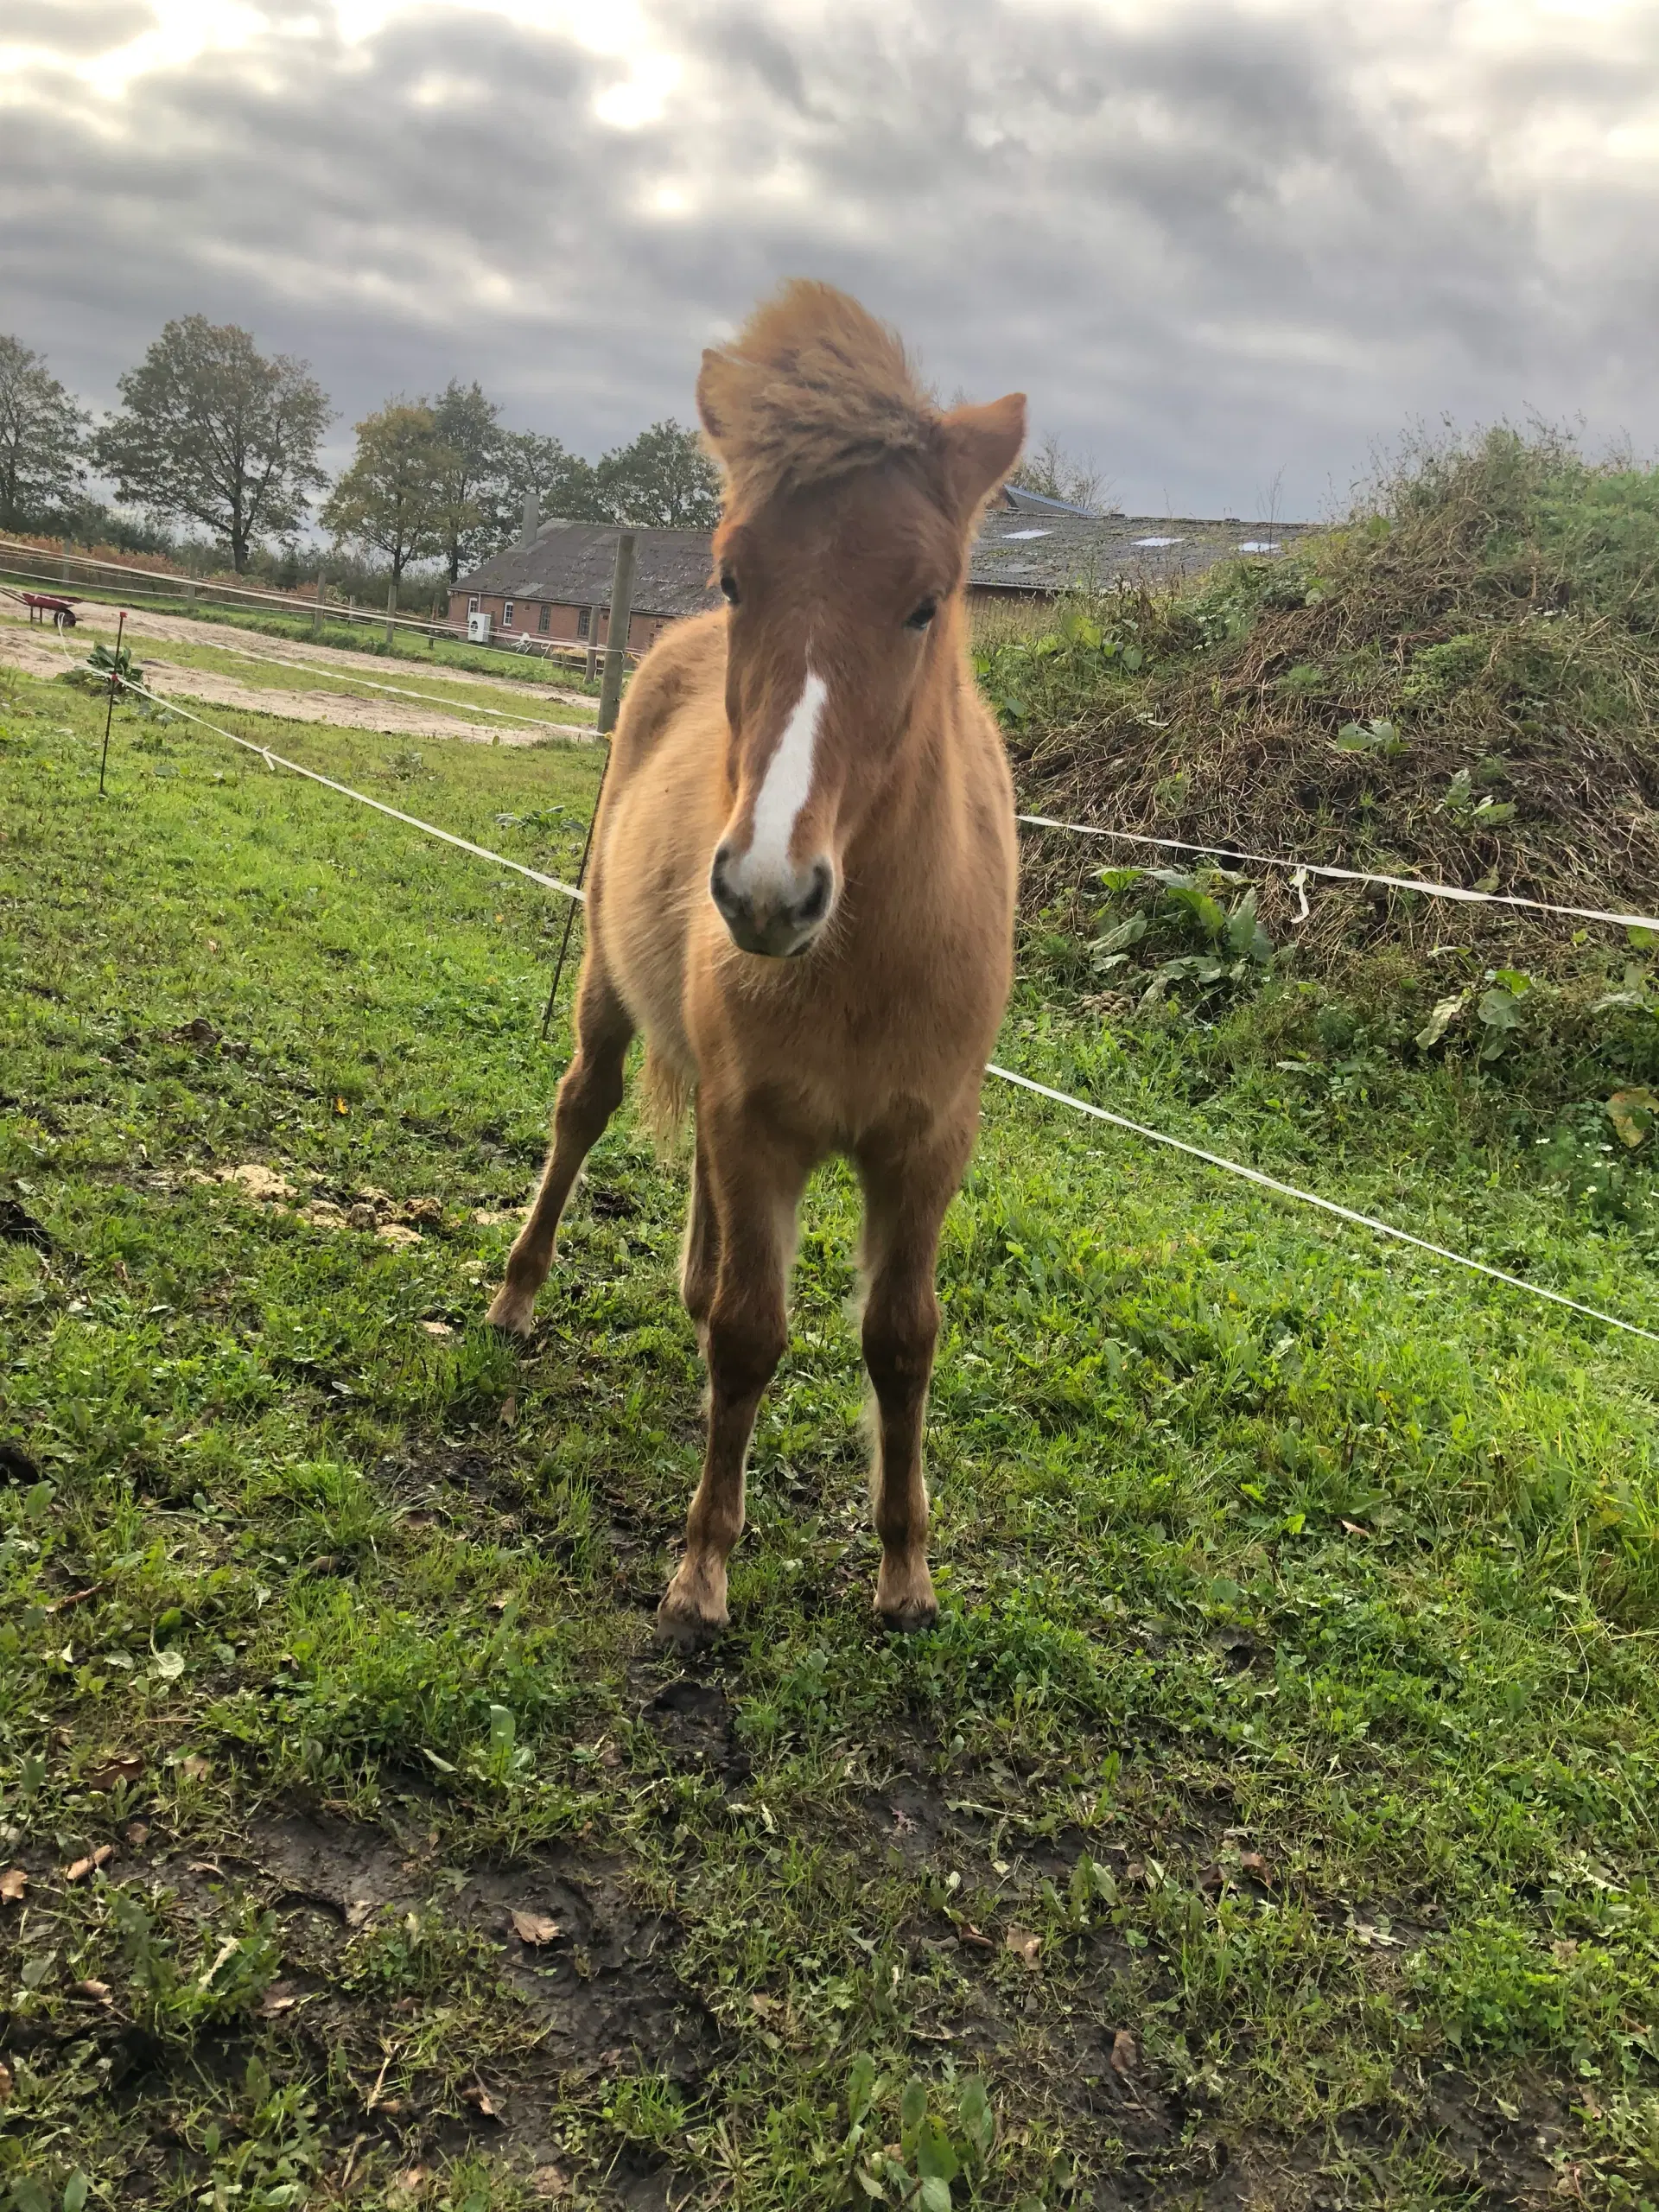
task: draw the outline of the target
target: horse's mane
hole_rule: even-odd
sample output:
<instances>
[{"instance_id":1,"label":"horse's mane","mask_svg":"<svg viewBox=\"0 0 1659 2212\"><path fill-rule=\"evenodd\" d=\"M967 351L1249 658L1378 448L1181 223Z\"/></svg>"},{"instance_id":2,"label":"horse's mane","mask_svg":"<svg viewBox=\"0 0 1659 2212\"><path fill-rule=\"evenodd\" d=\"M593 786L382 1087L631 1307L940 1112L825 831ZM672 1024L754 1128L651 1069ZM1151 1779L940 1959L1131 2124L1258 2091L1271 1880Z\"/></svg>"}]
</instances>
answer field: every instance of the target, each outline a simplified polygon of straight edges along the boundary
<instances>
[{"instance_id":1,"label":"horse's mane","mask_svg":"<svg viewBox=\"0 0 1659 2212\"><path fill-rule=\"evenodd\" d=\"M924 451L934 442L940 417L922 391L899 336L848 296L823 283L796 279L757 309L728 346L705 352L696 393L703 427L728 474L727 519L761 505L781 492L836 476L893 453Z\"/></svg>"}]
</instances>

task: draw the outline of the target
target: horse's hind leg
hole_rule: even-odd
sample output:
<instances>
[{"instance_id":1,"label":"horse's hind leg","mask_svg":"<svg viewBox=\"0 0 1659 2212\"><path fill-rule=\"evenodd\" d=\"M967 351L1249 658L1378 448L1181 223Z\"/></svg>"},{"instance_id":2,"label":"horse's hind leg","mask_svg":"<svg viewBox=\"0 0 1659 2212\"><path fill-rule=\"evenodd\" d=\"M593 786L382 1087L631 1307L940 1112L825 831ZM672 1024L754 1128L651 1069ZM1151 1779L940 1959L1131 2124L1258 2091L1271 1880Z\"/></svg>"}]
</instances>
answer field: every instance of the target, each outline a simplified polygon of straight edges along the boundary
<instances>
[{"instance_id":1,"label":"horse's hind leg","mask_svg":"<svg viewBox=\"0 0 1659 2212\"><path fill-rule=\"evenodd\" d=\"M926 1558L929 1512L922 1454L924 1414L938 1326L935 1278L939 1229L971 1149L974 1118L970 1109L959 1125L935 1131L926 1143L861 1147L857 1159L867 1198L863 1255L868 1286L862 1322L862 1348L876 1398L878 1446L874 1478L874 1520L883 1548L874 1606L884 1625L899 1633L931 1626L938 1611Z\"/></svg>"},{"instance_id":2,"label":"horse's hind leg","mask_svg":"<svg viewBox=\"0 0 1659 2212\"><path fill-rule=\"evenodd\" d=\"M602 1133L624 1094L624 1062L633 1033L632 1021L591 944L582 971L575 1014L577 1053L559 1087L554 1116L553 1137L537 1195L509 1255L504 1283L488 1311L488 1322L508 1331L525 1334L531 1328L535 1300L551 1264L558 1223L583 1160Z\"/></svg>"}]
</instances>

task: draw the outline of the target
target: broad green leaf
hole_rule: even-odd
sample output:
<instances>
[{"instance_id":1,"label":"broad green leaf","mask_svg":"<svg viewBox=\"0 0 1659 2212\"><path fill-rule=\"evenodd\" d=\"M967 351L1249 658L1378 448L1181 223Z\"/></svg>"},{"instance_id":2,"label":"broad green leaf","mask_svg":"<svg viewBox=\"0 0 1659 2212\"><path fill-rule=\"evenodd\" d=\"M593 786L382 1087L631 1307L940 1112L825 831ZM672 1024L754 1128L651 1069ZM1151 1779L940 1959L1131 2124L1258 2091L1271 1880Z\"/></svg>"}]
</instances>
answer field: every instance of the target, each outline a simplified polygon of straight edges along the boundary
<instances>
[{"instance_id":1,"label":"broad green leaf","mask_svg":"<svg viewBox=\"0 0 1659 2212\"><path fill-rule=\"evenodd\" d=\"M65 2186L62 2201L62 2212L83 2212L87 2201L89 2185L85 2174L77 2170Z\"/></svg>"},{"instance_id":2,"label":"broad green leaf","mask_svg":"<svg viewBox=\"0 0 1659 2212\"><path fill-rule=\"evenodd\" d=\"M849 2121L855 2123L862 2119L869 2108L876 2070L874 2060L868 2053L861 2053L854 2060L849 2075L848 2103Z\"/></svg>"},{"instance_id":3,"label":"broad green leaf","mask_svg":"<svg viewBox=\"0 0 1659 2212\"><path fill-rule=\"evenodd\" d=\"M901 2120L906 2133L919 2129L926 2115L928 2094L926 2083L918 2078L912 2077L903 2091L900 2109Z\"/></svg>"},{"instance_id":4,"label":"broad green leaf","mask_svg":"<svg viewBox=\"0 0 1659 2212\"><path fill-rule=\"evenodd\" d=\"M1508 989L1494 988L1484 993L1479 999L1478 1009L1480 1020L1490 1027L1509 1031L1521 1027L1522 1016L1518 1001Z\"/></svg>"},{"instance_id":5,"label":"broad green leaf","mask_svg":"<svg viewBox=\"0 0 1659 2212\"><path fill-rule=\"evenodd\" d=\"M982 2150L988 2149L994 2127L994 2121L986 2086L982 2077L971 2076L963 2085L958 2109L958 2120L963 2134ZM1086 1864L1092 1866L1085 1856L1077 1862L1080 1868Z\"/></svg>"},{"instance_id":6,"label":"broad green leaf","mask_svg":"<svg viewBox=\"0 0 1659 2212\"><path fill-rule=\"evenodd\" d=\"M917 2151L918 2169L923 2177L949 2183L960 2171L959 2162L949 2137L937 2119L930 2119L921 2131Z\"/></svg>"},{"instance_id":7,"label":"broad green leaf","mask_svg":"<svg viewBox=\"0 0 1659 2212\"><path fill-rule=\"evenodd\" d=\"M1096 955L1106 956L1122 952L1140 942L1146 935L1147 925L1144 914L1135 913L1128 917L1109 933L1094 942L1091 949Z\"/></svg>"},{"instance_id":8,"label":"broad green leaf","mask_svg":"<svg viewBox=\"0 0 1659 2212\"><path fill-rule=\"evenodd\" d=\"M918 2201L924 2212L950 2212L951 2195L948 2182L936 2176L923 2178Z\"/></svg>"}]
</instances>

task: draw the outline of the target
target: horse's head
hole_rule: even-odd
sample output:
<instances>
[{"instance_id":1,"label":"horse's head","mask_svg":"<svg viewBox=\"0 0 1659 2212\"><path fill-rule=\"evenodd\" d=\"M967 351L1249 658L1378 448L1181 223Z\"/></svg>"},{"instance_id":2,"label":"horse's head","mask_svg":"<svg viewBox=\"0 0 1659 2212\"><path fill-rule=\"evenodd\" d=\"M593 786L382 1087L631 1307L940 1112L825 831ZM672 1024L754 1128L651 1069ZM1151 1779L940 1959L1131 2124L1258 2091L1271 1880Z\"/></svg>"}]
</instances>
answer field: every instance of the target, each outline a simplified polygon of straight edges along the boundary
<instances>
[{"instance_id":1,"label":"horse's head","mask_svg":"<svg viewBox=\"0 0 1659 2212\"><path fill-rule=\"evenodd\" d=\"M697 397L704 427L729 473L726 516L715 541L720 586L728 603L727 821L710 868L709 892L734 942L746 952L790 957L809 950L836 910L849 842L883 802L919 690L929 680L959 681L961 603L970 544L983 500L1016 461L1025 429L1024 397L939 413L918 393L898 341L844 296L820 285L794 284L754 317L730 350L706 353Z\"/></svg>"}]
</instances>

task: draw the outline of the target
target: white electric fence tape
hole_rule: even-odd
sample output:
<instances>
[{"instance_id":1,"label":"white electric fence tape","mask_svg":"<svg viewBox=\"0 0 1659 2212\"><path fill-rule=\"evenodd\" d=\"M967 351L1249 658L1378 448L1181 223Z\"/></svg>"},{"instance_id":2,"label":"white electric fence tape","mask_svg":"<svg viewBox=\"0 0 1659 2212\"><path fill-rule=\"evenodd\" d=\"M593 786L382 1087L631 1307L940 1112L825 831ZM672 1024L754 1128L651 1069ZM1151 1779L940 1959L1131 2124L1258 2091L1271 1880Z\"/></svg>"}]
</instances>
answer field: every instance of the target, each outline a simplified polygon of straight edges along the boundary
<instances>
[{"instance_id":1,"label":"white electric fence tape","mask_svg":"<svg viewBox=\"0 0 1659 2212\"><path fill-rule=\"evenodd\" d=\"M122 677L120 688L135 692L169 712L206 728L264 760L269 768L279 766L441 841L575 900L586 900L582 890L400 810L226 730L180 705L175 699L163 698L129 677Z\"/></svg>"},{"instance_id":2,"label":"white electric fence tape","mask_svg":"<svg viewBox=\"0 0 1659 2212\"><path fill-rule=\"evenodd\" d=\"M1437 1244L1385 1222L1271 1177L1265 1173L1135 1122L1095 1104L990 1063L986 1071L1007 1083L1118 1128L1144 1140L1172 1148L1282 1196L1296 1200L1651 1342L1659 1343L1659 1334Z\"/></svg>"},{"instance_id":3,"label":"white electric fence tape","mask_svg":"<svg viewBox=\"0 0 1659 2212\"><path fill-rule=\"evenodd\" d=\"M1422 1238L1388 1223L1269 1176L1262 1171L1166 1134L995 1064L988 1064L987 1072L1000 1080L1152 1142L1168 1147L1282 1197L1301 1203L1526 1294L1646 1341L1659 1344L1659 1333ZM277 754L155 694L130 678L122 678L121 686L263 758L269 767L281 766L442 842L580 902L586 900L582 890L424 822Z\"/></svg>"},{"instance_id":4,"label":"white electric fence tape","mask_svg":"<svg viewBox=\"0 0 1659 2212\"><path fill-rule=\"evenodd\" d=\"M1015 821L1029 826L1209 856L1231 863L1246 862L1301 876L1314 876L1407 890L1427 897L1469 903L1499 905L1569 918L1659 931L1659 918L1561 905L1513 894L1503 894L1281 857L1265 855L1137 833L1122 831L1028 814L1018 814Z\"/></svg>"}]
</instances>

